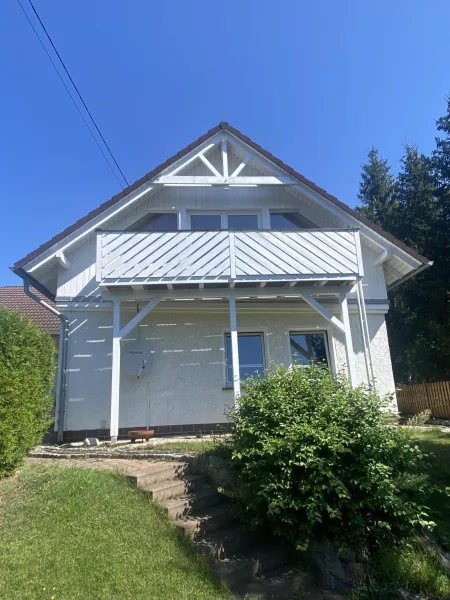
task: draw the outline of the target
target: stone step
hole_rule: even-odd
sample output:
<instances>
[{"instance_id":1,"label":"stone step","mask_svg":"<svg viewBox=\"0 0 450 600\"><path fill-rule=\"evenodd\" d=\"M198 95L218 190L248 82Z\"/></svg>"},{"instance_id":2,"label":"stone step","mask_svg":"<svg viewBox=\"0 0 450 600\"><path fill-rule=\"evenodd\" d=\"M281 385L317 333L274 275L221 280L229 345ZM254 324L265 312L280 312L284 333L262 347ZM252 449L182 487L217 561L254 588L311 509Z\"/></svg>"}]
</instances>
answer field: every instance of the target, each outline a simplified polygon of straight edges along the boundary
<instances>
[{"instance_id":1,"label":"stone step","mask_svg":"<svg viewBox=\"0 0 450 600\"><path fill-rule=\"evenodd\" d=\"M217 529L225 527L233 522L235 518L233 513L231 504L227 503L222 504L197 512L185 518L175 520L175 525L185 532L189 536L193 539L198 539Z\"/></svg>"},{"instance_id":2,"label":"stone step","mask_svg":"<svg viewBox=\"0 0 450 600\"><path fill-rule=\"evenodd\" d=\"M233 588L239 585L254 579L256 577L258 570L258 562L256 559L248 558L237 558L233 559L226 559L212 563L212 569L221 581L229 588Z\"/></svg>"},{"instance_id":3,"label":"stone step","mask_svg":"<svg viewBox=\"0 0 450 600\"><path fill-rule=\"evenodd\" d=\"M301 572L296 569L289 566L282 566L261 576L246 581L242 581L238 585L231 586L235 600L260 600L261 598L280 599L284 599L296 592L301 592L301 598L307 600L315 600L318 598L316 593L313 589L313 581L309 574Z\"/></svg>"},{"instance_id":4,"label":"stone step","mask_svg":"<svg viewBox=\"0 0 450 600\"><path fill-rule=\"evenodd\" d=\"M254 542L254 537L252 533L238 527L229 527L216 530L206 535L200 540L196 544L197 549L203 554L214 560L224 559L250 545Z\"/></svg>"},{"instance_id":5,"label":"stone step","mask_svg":"<svg viewBox=\"0 0 450 600\"><path fill-rule=\"evenodd\" d=\"M168 499L179 497L184 495L201 489L205 482L205 478L200 475L184 475L180 478L171 478L151 483L139 483L139 487L152 495L153 499L161 502Z\"/></svg>"},{"instance_id":6,"label":"stone step","mask_svg":"<svg viewBox=\"0 0 450 600\"><path fill-rule=\"evenodd\" d=\"M171 518L178 519L200 510L215 506L223 501L223 497L216 489L207 489L199 491L181 497L168 499L161 501L161 503L168 513Z\"/></svg>"},{"instance_id":7,"label":"stone step","mask_svg":"<svg viewBox=\"0 0 450 600\"><path fill-rule=\"evenodd\" d=\"M258 561L257 575L259 576L278 568L286 564L288 560L287 551L280 543L276 542L272 544L268 544L252 546L246 548L237 555L238 556L243 558L247 557Z\"/></svg>"},{"instance_id":8,"label":"stone step","mask_svg":"<svg viewBox=\"0 0 450 600\"><path fill-rule=\"evenodd\" d=\"M127 474L128 479L135 484L140 486L153 483L171 478L181 477L189 473L189 466L187 463L171 462L156 462L154 463L149 463L149 465L132 471Z\"/></svg>"},{"instance_id":9,"label":"stone step","mask_svg":"<svg viewBox=\"0 0 450 600\"><path fill-rule=\"evenodd\" d=\"M237 553L226 559L216 561L213 565L213 569L219 577L227 586L231 588L245 581L250 581L273 570L286 565L287 553L279 543L272 546L268 545L260 546L249 546L243 552Z\"/></svg>"}]
</instances>

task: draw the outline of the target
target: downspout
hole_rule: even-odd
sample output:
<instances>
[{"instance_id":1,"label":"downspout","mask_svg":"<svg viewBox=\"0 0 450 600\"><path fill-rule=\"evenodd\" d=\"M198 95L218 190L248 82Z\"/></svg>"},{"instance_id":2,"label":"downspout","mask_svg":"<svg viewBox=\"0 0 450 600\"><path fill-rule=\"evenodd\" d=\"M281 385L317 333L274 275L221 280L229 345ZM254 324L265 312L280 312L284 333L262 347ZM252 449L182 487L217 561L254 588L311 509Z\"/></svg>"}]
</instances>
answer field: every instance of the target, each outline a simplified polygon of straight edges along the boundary
<instances>
[{"instance_id":1,"label":"downspout","mask_svg":"<svg viewBox=\"0 0 450 600\"><path fill-rule=\"evenodd\" d=\"M364 294L361 280L358 280L356 287L356 292L360 322L364 347L365 347L365 359L369 385L373 387L374 391L376 391L376 385L371 348L371 343L366 310Z\"/></svg>"},{"instance_id":2,"label":"downspout","mask_svg":"<svg viewBox=\"0 0 450 600\"><path fill-rule=\"evenodd\" d=\"M50 305L33 293L30 289L30 282L24 278L24 290L27 296L58 317L60 321L60 329L59 350L56 395L56 409L57 413L56 417L57 427L57 441L62 443L63 439L65 411L67 391L67 369L68 345L69 319L62 313Z\"/></svg>"}]
</instances>

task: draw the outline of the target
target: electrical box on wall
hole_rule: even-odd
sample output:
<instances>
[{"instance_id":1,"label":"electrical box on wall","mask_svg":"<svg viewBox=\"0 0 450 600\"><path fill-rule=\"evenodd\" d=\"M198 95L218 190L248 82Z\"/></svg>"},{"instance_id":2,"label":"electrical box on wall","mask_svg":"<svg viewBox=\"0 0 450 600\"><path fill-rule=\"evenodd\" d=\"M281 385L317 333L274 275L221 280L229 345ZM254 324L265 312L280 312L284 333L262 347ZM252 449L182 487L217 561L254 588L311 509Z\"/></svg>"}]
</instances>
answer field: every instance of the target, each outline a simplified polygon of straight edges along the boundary
<instances>
[{"instance_id":1,"label":"electrical box on wall","mask_svg":"<svg viewBox=\"0 0 450 600\"><path fill-rule=\"evenodd\" d=\"M147 344L137 341L130 341L123 346L121 354L121 359L122 367L128 376L142 379L149 373L151 362L151 351Z\"/></svg>"}]
</instances>

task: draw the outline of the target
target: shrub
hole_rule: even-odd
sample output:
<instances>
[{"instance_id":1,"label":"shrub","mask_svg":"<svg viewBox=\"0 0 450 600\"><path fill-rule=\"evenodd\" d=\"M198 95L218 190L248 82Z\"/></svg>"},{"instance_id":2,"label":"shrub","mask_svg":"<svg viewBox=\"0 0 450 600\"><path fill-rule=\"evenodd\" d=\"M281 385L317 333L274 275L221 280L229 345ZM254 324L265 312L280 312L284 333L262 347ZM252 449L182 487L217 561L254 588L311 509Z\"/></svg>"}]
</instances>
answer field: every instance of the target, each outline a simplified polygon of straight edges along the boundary
<instances>
[{"instance_id":1,"label":"shrub","mask_svg":"<svg viewBox=\"0 0 450 600\"><path fill-rule=\"evenodd\" d=\"M424 426L427 421L430 420L431 416L431 410L429 409L425 409L425 410L414 415L409 418L406 423L407 426L417 427L418 426Z\"/></svg>"},{"instance_id":2,"label":"shrub","mask_svg":"<svg viewBox=\"0 0 450 600\"><path fill-rule=\"evenodd\" d=\"M311 537L325 535L340 546L359 544L363 540L367 543L408 533L418 526L427 524L417 487L426 488L419 474L424 466L424 456L400 428L389 426L385 403L374 393L362 388L352 389L346 377L332 377L326 369L312 366L307 369L278 369L265 379L254 379L246 381L245 394L239 399L239 407L230 416L235 425L231 441L233 462L241 476L241 486L238 494L245 514L253 525L269 526L274 532L290 541L299 549L305 549Z\"/></svg>"},{"instance_id":3,"label":"shrub","mask_svg":"<svg viewBox=\"0 0 450 600\"><path fill-rule=\"evenodd\" d=\"M31 448L40 442L51 421L50 416L53 403L52 386L54 382L56 347L50 336L40 330L30 321L18 313L0 307L0 477L12 472Z\"/></svg>"}]
</instances>

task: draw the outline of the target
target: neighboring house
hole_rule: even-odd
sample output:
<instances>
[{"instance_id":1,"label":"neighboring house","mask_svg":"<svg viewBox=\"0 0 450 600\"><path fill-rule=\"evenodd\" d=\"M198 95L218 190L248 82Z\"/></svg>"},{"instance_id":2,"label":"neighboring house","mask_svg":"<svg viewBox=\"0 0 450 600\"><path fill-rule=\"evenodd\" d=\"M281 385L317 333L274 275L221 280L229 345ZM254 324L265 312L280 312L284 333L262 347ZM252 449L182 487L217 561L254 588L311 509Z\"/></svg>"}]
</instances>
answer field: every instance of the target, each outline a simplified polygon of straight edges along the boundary
<instances>
[{"instance_id":1,"label":"neighboring house","mask_svg":"<svg viewBox=\"0 0 450 600\"><path fill-rule=\"evenodd\" d=\"M0 305L12 310L16 310L28 317L32 321L41 329L50 334L57 344L59 339L60 327L60 320L53 314L37 303L25 293L23 286L0 286ZM55 307L54 303L38 291L33 289L33 293L53 307Z\"/></svg>"},{"instance_id":2,"label":"neighboring house","mask_svg":"<svg viewBox=\"0 0 450 600\"><path fill-rule=\"evenodd\" d=\"M430 262L280 161L228 124L223 122L113 198L16 263L12 270L55 301L57 307L69 320L66 366L62 357L59 374L68 376L58 396L58 436L72 439L95 435L115 439L131 428L150 426L159 433L209 430L226 421L225 412L239 395L241 379L279 364L305 366L312 360L326 362L331 370L347 372L352 384L374 383L381 394L394 394L395 389L384 316L388 309L387 290L429 266Z\"/></svg>"}]
</instances>

